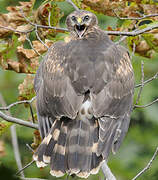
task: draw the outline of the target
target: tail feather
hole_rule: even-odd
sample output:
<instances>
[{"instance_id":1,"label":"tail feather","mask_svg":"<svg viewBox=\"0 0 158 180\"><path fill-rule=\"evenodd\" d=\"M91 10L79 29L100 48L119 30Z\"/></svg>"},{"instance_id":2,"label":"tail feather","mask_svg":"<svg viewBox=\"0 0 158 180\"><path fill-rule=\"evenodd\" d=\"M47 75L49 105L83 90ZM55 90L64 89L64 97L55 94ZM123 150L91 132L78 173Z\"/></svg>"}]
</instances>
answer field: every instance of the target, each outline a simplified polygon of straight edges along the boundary
<instances>
[{"instance_id":1,"label":"tail feather","mask_svg":"<svg viewBox=\"0 0 158 180\"><path fill-rule=\"evenodd\" d=\"M85 128L87 127L87 124L86 124L80 120L74 120L76 121L72 121L72 123L70 126L69 131L67 144L66 149L66 154L68 166L68 170L70 174L75 174L79 173L83 165L83 160L85 160L85 157L83 157L86 153L85 148L87 145L87 139L88 134Z\"/></svg>"},{"instance_id":2,"label":"tail feather","mask_svg":"<svg viewBox=\"0 0 158 180\"><path fill-rule=\"evenodd\" d=\"M98 138L99 131L98 122L99 121L95 120L93 132L93 142L92 153L91 168L91 174L97 174L100 168L101 164L101 163L103 159L101 155L99 156L97 155L98 145L99 136Z\"/></svg>"},{"instance_id":3,"label":"tail feather","mask_svg":"<svg viewBox=\"0 0 158 180\"><path fill-rule=\"evenodd\" d=\"M107 160L108 157L111 149L113 145L114 138L116 133L116 129L117 129L119 125L119 121L114 120L116 119L112 119L110 118L107 117L99 119L100 130L99 131L99 139L97 155L101 155L101 153L106 160Z\"/></svg>"},{"instance_id":4,"label":"tail feather","mask_svg":"<svg viewBox=\"0 0 158 180\"><path fill-rule=\"evenodd\" d=\"M61 118L60 120L56 120L53 124L48 135L44 138L41 144L33 156L36 161L37 167L43 167L49 163L50 163L50 169L51 169L50 173L54 176L58 177L62 176L66 173L71 174L69 175L75 174L80 177L87 178L91 174L96 174L98 171L103 160L101 155L97 156L98 140L98 136L99 130L97 121L94 117L90 118L82 117L78 116L75 120L73 120L66 118Z\"/></svg>"},{"instance_id":5,"label":"tail feather","mask_svg":"<svg viewBox=\"0 0 158 180\"><path fill-rule=\"evenodd\" d=\"M48 135L44 138L42 142L35 153L34 152L33 158L36 162L36 163L39 168L41 163L41 167L48 165L46 164L50 162L50 158L55 145L57 143L58 137L58 132L60 132L60 129L61 121L57 120L56 119L52 126Z\"/></svg>"},{"instance_id":6,"label":"tail feather","mask_svg":"<svg viewBox=\"0 0 158 180\"><path fill-rule=\"evenodd\" d=\"M50 163L51 169L50 173L54 176L58 177L63 176L66 172L67 167L66 169L65 157L66 145L67 128L67 123L63 121L60 128L60 132L57 143L56 143L51 156L51 160Z\"/></svg>"}]
</instances>

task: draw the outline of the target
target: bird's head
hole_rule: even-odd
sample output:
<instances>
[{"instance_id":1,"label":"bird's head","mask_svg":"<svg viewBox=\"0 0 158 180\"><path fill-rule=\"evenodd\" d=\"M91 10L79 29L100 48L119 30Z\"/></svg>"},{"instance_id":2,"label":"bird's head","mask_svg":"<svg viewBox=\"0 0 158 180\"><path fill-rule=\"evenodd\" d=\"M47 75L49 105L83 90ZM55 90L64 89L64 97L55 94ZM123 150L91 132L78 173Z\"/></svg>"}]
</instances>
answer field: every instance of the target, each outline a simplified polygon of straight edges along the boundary
<instances>
[{"instance_id":1,"label":"bird's head","mask_svg":"<svg viewBox=\"0 0 158 180\"><path fill-rule=\"evenodd\" d=\"M97 26L98 22L97 17L92 13L88 11L80 10L79 11L75 11L71 13L71 14L67 16L66 23L68 30L77 37L79 38L83 38L85 34L86 34L93 28L91 27Z\"/></svg>"}]
</instances>

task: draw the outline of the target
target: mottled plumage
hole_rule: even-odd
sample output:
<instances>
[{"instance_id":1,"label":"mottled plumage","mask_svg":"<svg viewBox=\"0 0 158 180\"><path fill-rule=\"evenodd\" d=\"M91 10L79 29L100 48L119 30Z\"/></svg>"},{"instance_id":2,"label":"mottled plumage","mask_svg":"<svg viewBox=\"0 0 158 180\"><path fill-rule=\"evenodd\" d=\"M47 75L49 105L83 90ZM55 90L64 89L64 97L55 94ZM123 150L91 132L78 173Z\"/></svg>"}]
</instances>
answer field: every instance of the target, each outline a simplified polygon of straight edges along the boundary
<instances>
[{"instance_id":1,"label":"mottled plumage","mask_svg":"<svg viewBox=\"0 0 158 180\"><path fill-rule=\"evenodd\" d=\"M133 71L128 51L123 47L112 42L104 32L97 25L97 19L95 15L87 11L75 11L67 17L66 23L70 33L70 42L57 42L52 45L41 63L36 75L34 85L37 97L37 111L40 133L43 140L41 144L35 153L34 158L38 167L43 167L50 163L50 173L54 176L60 177L66 173L71 174L75 174L80 177L87 177L91 174L97 173L103 161L108 159L110 151L114 153L117 151L128 129L132 107L132 103L134 87L134 78Z\"/></svg>"}]
</instances>

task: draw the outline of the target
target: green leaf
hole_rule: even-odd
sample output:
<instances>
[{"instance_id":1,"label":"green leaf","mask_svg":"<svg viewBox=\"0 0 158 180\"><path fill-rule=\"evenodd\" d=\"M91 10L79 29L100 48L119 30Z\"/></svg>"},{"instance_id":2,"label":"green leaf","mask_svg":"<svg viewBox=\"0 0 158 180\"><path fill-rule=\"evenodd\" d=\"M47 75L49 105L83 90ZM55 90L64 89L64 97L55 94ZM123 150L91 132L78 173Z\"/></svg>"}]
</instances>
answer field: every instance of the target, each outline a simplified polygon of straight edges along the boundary
<instances>
[{"instance_id":1,"label":"green leaf","mask_svg":"<svg viewBox=\"0 0 158 180\"><path fill-rule=\"evenodd\" d=\"M7 49L8 45L9 44L5 41L4 40L0 40L0 53L1 53Z\"/></svg>"},{"instance_id":2,"label":"green leaf","mask_svg":"<svg viewBox=\"0 0 158 180\"><path fill-rule=\"evenodd\" d=\"M13 123L2 120L0 123L0 135L1 137L3 133L4 134L7 130Z\"/></svg>"}]
</instances>

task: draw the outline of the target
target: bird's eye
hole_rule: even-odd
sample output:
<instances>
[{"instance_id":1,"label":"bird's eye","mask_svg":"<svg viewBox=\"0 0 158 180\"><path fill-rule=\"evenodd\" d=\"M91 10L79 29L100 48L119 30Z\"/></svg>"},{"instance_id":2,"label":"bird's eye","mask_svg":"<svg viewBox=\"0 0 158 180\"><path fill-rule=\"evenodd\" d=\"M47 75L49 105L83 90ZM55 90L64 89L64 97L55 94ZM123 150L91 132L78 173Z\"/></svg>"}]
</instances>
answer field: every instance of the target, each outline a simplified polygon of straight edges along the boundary
<instances>
[{"instance_id":1,"label":"bird's eye","mask_svg":"<svg viewBox=\"0 0 158 180\"><path fill-rule=\"evenodd\" d=\"M76 17L74 16L71 17L72 21L76 21Z\"/></svg>"},{"instance_id":2,"label":"bird's eye","mask_svg":"<svg viewBox=\"0 0 158 180\"><path fill-rule=\"evenodd\" d=\"M87 15L84 17L84 20L89 20L90 17Z\"/></svg>"}]
</instances>

